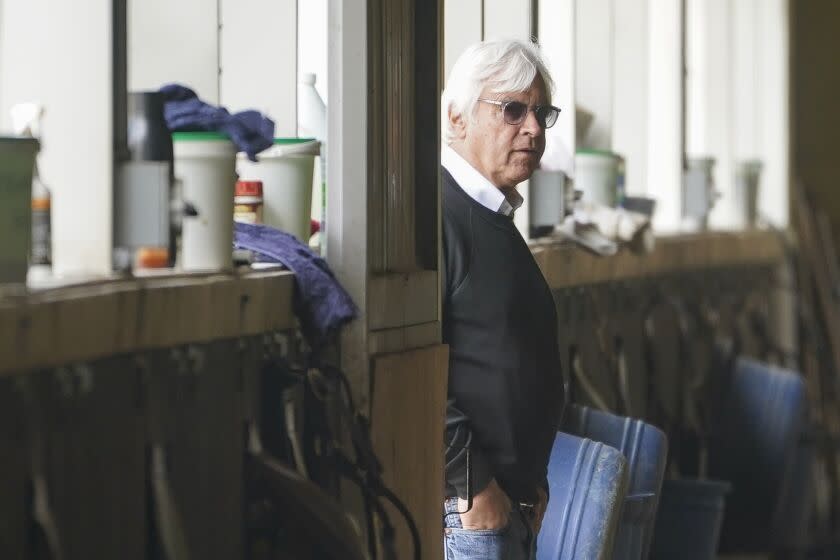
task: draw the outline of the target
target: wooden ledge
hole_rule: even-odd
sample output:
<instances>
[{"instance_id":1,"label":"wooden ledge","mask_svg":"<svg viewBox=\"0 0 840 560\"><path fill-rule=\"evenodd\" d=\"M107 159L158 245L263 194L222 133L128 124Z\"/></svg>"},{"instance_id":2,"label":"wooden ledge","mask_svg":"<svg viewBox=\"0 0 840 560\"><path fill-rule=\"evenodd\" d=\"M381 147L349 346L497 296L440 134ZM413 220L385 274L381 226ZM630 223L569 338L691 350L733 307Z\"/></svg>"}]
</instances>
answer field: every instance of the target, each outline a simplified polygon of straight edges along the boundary
<instances>
[{"instance_id":1,"label":"wooden ledge","mask_svg":"<svg viewBox=\"0 0 840 560\"><path fill-rule=\"evenodd\" d=\"M567 244L551 243L532 245L532 252L552 289L632 279L700 269L779 263L784 258L784 246L779 234L767 231L749 231L745 232L711 232L699 234L659 237L653 252L645 255L636 255L625 249L613 257L598 257L581 248Z\"/></svg>"},{"instance_id":2,"label":"wooden ledge","mask_svg":"<svg viewBox=\"0 0 840 560\"><path fill-rule=\"evenodd\" d=\"M176 275L125 280L111 280L34 292L22 297L0 299L0 375L76 362L81 362L122 353L259 334L267 331L294 328L295 322L292 310L293 274L287 271L250 271L243 273L204 275Z\"/></svg>"}]
</instances>

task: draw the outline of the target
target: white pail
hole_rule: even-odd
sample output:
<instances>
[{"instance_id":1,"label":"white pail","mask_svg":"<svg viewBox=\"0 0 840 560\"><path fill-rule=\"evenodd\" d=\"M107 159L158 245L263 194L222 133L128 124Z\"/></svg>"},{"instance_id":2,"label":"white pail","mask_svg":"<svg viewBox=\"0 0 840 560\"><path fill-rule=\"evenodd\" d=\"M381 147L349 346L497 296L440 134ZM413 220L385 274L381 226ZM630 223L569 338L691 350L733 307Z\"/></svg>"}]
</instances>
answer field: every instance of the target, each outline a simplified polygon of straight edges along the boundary
<instances>
[{"instance_id":1,"label":"white pail","mask_svg":"<svg viewBox=\"0 0 840 560\"><path fill-rule=\"evenodd\" d=\"M259 180L263 182L263 220L265 224L292 234L305 244L309 242L313 189L314 161L320 150L320 142L314 139L296 138L277 138L272 147L258 154L258 162L252 162L241 152L238 157L237 169L241 180Z\"/></svg>"},{"instance_id":2,"label":"white pail","mask_svg":"<svg viewBox=\"0 0 840 560\"><path fill-rule=\"evenodd\" d=\"M197 212L196 216L185 215L183 219L181 267L189 271L217 271L232 269L233 219L233 201L236 178L236 147L225 134L211 132L175 132L173 136L174 164L174 174L181 184L181 192L184 203L193 206Z\"/></svg>"},{"instance_id":3,"label":"white pail","mask_svg":"<svg viewBox=\"0 0 840 560\"><path fill-rule=\"evenodd\" d=\"M529 196L530 200L529 209L530 223L531 227L552 227L562 223L569 206L567 199L565 175L564 171L552 171L539 169L534 171L529 182Z\"/></svg>"},{"instance_id":4,"label":"white pail","mask_svg":"<svg viewBox=\"0 0 840 560\"><path fill-rule=\"evenodd\" d=\"M575 187L583 193L583 200L609 207L615 207L618 202L618 156L612 152L595 150L578 150L575 157Z\"/></svg>"}]
</instances>

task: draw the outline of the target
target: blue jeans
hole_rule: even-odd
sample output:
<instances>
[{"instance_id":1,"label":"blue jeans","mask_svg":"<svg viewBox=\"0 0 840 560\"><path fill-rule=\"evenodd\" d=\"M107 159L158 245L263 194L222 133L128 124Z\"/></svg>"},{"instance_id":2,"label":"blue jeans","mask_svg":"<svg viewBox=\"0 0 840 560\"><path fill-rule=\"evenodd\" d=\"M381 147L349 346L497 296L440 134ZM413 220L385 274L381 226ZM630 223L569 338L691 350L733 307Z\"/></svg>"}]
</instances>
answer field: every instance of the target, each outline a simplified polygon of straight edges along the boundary
<instances>
[{"instance_id":1,"label":"blue jeans","mask_svg":"<svg viewBox=\"0 0 840 560\"><path fill-rule=\"evenodd\" d=\"M458 511L458 497L446 498L444 505L445 516L444 523L444 551L446 560L535 560L536 545L531 523L525 512L515 505L509 517L510 521L506 527L499 529L482 530L464 529Z\"/></svg>"}]
</instances>

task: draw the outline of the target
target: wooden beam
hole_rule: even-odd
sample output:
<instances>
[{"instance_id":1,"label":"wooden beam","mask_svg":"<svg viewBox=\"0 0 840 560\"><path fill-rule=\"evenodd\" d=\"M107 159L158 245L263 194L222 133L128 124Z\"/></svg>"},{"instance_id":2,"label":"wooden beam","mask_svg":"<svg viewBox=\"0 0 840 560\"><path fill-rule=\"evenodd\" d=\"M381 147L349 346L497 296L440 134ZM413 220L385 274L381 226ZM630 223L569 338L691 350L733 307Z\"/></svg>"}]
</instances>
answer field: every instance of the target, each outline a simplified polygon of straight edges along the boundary
<instances>
[{"instance_id":1,"label":"wooden beam","mask_svg":"<svg viewBox=\"0 0 840 560\"><path fill-rule=\"evenodd\" d=\"M370 299L368 313L370 330L376 330L415 325L435 321L439 318L436 303L439 285L438 272L433 270L410 273L398 273L370 276L369 281L369 293L373 295Z\"/></svg>"},{"instance_id":2,"label":"wooden beam","mask_svg":"<svg viewBox=\"0 0 840 560\"><path fill-rule=\"evenodd\" d=\"M663 237L658 238L653 252L645 255L638 255L625 251L607 259L566 244L550 243L532 245L532 252L552 289L606 282L618 281L695 270L743 265L779 263L784 257L784 248L780 239L772 232L750 231L749 232L727 233L721 232Z\"/></svg>"},{"instance_id":3,"label":"wooden beam","mask_svg":"<svg viewBox=\"0 0 840 560\"><path fill-rule=\"evenodd\" d=\"M382 464L384 482L410 510L421 536L423 560L439 560L443 554L442 535L443 486L444 463L443 443L448 365L448 347L443 344L403 353L374 356L373 365L371 426L374 448ZM412 547L409 533L402 517L391 507L388 512L397 532L395 549L403 557L410 558Z\"/></svg>"},{"instance_id":4,"label":"wooden beam","mask_svg":"<svg viewBox=\"0 0 840 560\"><path fill-rule=\"evenodd\" d=\"M91 360L111 355L257 334L268 331L294 328L296 324L292 311L293 273L286 271L224 275L178 275L169 277L110 281L35 292L21 298L0 299L0 375Z\"/></svg>"}]
</instances>

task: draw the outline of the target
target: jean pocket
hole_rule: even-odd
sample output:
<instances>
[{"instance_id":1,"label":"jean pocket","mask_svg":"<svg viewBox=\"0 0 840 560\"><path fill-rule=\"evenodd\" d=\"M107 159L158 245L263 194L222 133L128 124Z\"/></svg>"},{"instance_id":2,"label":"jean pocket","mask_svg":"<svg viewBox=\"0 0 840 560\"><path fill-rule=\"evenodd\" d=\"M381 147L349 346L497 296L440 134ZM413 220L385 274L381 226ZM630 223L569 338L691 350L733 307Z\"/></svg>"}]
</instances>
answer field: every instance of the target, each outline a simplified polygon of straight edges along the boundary
<instances>
[{"instance_id":1,"label":"jean pocket","mask_svg":"<svg viewBox=\"0 0 840 560\"><path fill-rule=\"evenodd\" d=\"M447 560L506 560L511 558L510 551L509 525L498 529L473 529L449 528L445 530L445 548Z\"/></svg>"}]
</instances>

